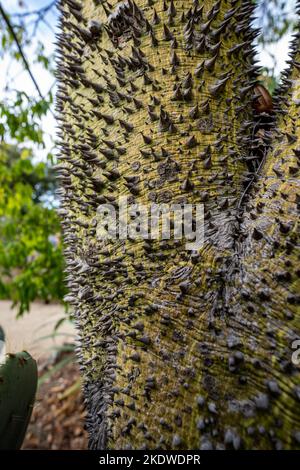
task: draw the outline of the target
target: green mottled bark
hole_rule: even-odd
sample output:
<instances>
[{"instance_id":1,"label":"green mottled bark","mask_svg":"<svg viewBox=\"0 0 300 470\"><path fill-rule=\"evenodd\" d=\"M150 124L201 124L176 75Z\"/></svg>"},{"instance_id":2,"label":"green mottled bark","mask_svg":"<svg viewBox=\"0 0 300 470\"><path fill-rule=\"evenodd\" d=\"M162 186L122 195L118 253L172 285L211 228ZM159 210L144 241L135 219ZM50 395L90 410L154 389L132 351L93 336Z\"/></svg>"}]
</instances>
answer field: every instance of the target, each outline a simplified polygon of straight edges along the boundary
<instances>
[{"instance_id":1,"label":"green mottled bark","mask_svg":"<svg viewBox=\"0 0 300 470\"><path fill-rule=\"evenodd\" d=\"M291 362L291 340L299 334L296 249L296 182L299 152L299 98L299 57L295 58L284 104L281 99L278 126L272 130L272 145L266 156L265 141L259 143L253 107L257 70L253 60L252 40L255 34L251 29L252 2L239 0L169 0L104 1L90 0L67 0L60 3L61 25L58 71L60 82L57 105L61 124L61 213L64 227L68 267L69 299L75 309L80 339L80 359L84 378L91 448L161 448L165 449L256 448L294 448L299 446L299 371ZM171 240L154 241L132 240L103 241L96 237L97 205L109 202L117 206L119 195L127 195L132 203L203 203L205 207L205 246L198 252L186 252L185 241ZM259 167L258 177L253 173Z\"/></svg>"}]
</instances>

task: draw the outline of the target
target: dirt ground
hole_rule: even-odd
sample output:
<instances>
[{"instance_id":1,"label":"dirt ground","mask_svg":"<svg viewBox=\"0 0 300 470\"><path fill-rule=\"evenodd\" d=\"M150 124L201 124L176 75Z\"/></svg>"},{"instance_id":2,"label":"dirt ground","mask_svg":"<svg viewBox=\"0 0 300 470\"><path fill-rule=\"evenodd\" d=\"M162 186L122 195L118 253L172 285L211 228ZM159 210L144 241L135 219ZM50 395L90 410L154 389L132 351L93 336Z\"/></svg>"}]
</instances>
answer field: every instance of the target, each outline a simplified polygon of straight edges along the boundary
<instances>
[{"instance_id":1,"label":"dirt ground","mask_svg":"<svg viewBox=\"0 0 300 470\"><path fill-rule=\"evenodd\" d=\"M73 325L69 322L63 323L59 329L58 333L55 337L51 337L54 327L59 320L64 317L64 310L63 306L56 304L45 305L44 303L34 302L29 313L25 313L21 318L16 319L17 310L11 308L12 304L11 301L0 301L0 324L4 329L6 336L7 351L12 352L17 352L23 350L27 351L39 362L47 357L59 346L65 343L74 341L76 333Z\"/></svg>"},{"instance_id":2,"label":"dirt ground","mask_svg":"<svg viewBox=\"0 0 300 470\"><path fill-rule=\"evenodd\" d=\"M22 449L79 450L87 448L87 435L84 429L85 410L83 404L79 371L73 352L62 352L61 347L65 345L69 347L73 343L76 336L76 331L71 323L65 322L59 327L58 334L52 337L53 330L58 321L64 317L64 308L59 305L47 305L36 302L32 305L30 312L25 314L22 318L16 320L16 309L11 309L11 301L0 301L0 324L5 331L7 351L12 352L26 350L37 360L39 372L39 385L35 405L24 443Z\"/></svg>"},{"instance_id":3,"label":"dirt ground","mask_svg":"<svg viewBox=\"0 0 300 470\"><path fill-rule=\"evenodd\" d=\"M84 428L85 414L81 390L81 383L77 364L72 354L63 354L54 361L44 365L40 370L40 379L42 380L49 375L49 378L40 385L38 391L36 400L32 416L23 445L23 449L40 450L87 450L88 442L87 434ZM55 367L60 367L55 373Z\"/></svg>"}]
</instances>

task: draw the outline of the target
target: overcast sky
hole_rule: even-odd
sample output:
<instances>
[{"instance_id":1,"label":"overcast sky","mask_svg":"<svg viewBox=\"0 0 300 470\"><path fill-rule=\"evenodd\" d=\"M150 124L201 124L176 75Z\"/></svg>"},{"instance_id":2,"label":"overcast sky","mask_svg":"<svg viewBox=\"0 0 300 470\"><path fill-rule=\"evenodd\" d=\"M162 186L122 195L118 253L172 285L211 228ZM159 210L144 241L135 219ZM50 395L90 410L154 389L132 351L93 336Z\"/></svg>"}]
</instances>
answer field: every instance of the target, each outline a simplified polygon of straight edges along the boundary
<instances>
[{"instance_id":1,"label":"overcast sky","mask_svg":"<svg viewBox=\"0 0 300 470\"><path fill-rule=\"evenodd\" d=\"M46 23L41 23L36 33L31 47L26 48L25 52L30 63L32 71L36 79L43 94L46 94L55 81L51 74L44 70L40 64L33 64L31 58L35 56L33 52L35 48L37 40L42 41L45 46L45 54L52 54L55 48L54 43L55 39L54 35L56 26L57 17L57 13L56 9L52 9L46 16ZM8 94L5 88L7 83L7 77L9 77L9 87L24 91L31 96L36 96L36 91L27 72L23 70L22 65L6 57L1 65L0 84L0 101ZM267 50L258 50L258 57L261 65L265 67L273 67L273 61L270 53L276 57L277 64L276 73L279 74L285 67L289 49L290 35L286 35L275 45L269 46ZM25 9L20 8L20 0L2 0L2 4L6 11L11 14L38 9L49 4L52 0L21 0L26 7ZM55 135L55 123L54 118L49 113L47 117L43 119L42 126L45 132L45 138L46 150L40 149L34 149L39 158L43 159L52 146L52 140ZM287 0L290 9L293 11L295 0ZM32 28L33 24L29 24L29 28Z\"/></svg>"}]
</instances>

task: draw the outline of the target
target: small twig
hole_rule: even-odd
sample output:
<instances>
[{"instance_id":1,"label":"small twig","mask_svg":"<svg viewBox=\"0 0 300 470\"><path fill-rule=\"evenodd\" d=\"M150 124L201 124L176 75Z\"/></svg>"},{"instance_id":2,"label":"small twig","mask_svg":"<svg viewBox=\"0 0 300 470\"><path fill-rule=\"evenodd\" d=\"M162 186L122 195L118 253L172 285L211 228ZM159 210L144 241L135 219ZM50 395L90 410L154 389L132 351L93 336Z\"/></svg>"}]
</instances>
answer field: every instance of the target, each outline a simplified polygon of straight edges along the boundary
<instances>
[{"instance_id":1,"label":"small twig","mask_svg":"<svg viewBox=\"0 0 300 470\"><path fill-rule=\"evenodd\" d=\"M43 18L41 21L50 29L52 33L55 33L55 31L48 21Z\"/></svg>"},{"instance_id":2,"label":"small twig","mask_svg":"<svg viewBox=\"0 0 300 470\"><path fill-rule=\"evenodd\" d=\"M20 43L12 25L6 13L3 9L3 8L0 2L0 13L3 18L5 23L6 23L7 27L11 34L17 46L19 52L23 61L25 68L30 76L31 79L41 99L44 100L44 98L36 81L32 73L28 62L25 56Z\"/></svg>"}]
</instances>

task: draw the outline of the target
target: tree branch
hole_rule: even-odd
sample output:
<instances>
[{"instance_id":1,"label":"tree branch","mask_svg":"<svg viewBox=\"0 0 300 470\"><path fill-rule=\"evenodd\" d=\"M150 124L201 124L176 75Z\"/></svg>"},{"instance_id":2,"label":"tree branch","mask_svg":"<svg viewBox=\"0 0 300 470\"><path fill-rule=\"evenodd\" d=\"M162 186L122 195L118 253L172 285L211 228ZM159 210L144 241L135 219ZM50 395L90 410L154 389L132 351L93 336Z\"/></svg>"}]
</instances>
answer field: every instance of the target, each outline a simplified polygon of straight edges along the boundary
<instances>
[{"instance_id":1,"label":"tree branch","mask_svg":"<svg viewBox=\"0 0 300 470\"><path fill-rule=\"evenodd\" d=\"M0 5L0 13L3 18L5 23L6 23L7 27L13 38L17 46L19 52L23 61L25 68L30 76L31 79L41 99L44 99L38 84L34 76L33 75L28 62L25 56L20 43L11 23L8 16L4 10L1 4Z\"/></svg>"}]
</instances>

